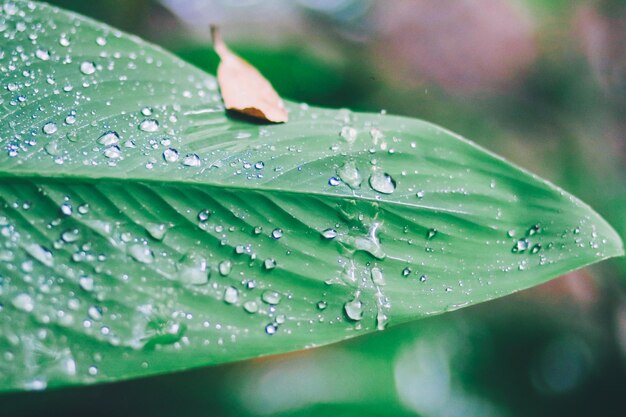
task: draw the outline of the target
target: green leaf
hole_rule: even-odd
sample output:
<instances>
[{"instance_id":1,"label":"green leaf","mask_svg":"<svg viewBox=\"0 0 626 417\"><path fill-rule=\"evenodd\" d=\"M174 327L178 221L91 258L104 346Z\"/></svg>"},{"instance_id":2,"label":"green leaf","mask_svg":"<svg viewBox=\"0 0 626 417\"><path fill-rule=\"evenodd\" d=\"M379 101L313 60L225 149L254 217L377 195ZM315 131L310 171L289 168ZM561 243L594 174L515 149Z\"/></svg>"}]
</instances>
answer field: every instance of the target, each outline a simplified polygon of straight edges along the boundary
<instances>
[{"instance_id":1,"label":"green leaf","mask_svg":"<svg viewBox=\"0 0 626 417\"><path fill-rule=\"evenodd\" d=\"M289 103L290 122L283 125L258 125L225 114L214 78L155 47L93 21L34 2L2 1L0 20L0 138L3 150L0 160L0 390L15 390L110 381L318 346L410 320L463 307L536 285L564 273L624 252L620 238L601 217L576 198L442 128L417 120L378 114L358 114Z\"/></svg>"}]
</instances>

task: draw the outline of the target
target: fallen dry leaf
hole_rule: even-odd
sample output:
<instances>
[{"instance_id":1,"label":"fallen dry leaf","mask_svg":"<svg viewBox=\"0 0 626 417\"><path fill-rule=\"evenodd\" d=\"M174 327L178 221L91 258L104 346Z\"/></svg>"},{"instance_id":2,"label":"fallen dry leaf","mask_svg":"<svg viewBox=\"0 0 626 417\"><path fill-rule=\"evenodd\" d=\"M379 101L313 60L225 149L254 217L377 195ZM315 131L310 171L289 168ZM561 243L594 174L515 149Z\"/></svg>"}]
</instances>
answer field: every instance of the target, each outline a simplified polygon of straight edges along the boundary
<instances>
[{"instance_id":1,"label":"fallen dry leaf","mask_svg":"<svg viewBox=\"0 0 626 417\"><path fill-rule=\"evenodd\" d=\"M221 59L217 72L218 82L226 109L234 111L271 122L280 123L288 121L288 114L280 97L266 79L260 73L257 69L231 51L223 42L217 27L212 26L211 31L215 50Z\"/></svg>"}]
</instances>

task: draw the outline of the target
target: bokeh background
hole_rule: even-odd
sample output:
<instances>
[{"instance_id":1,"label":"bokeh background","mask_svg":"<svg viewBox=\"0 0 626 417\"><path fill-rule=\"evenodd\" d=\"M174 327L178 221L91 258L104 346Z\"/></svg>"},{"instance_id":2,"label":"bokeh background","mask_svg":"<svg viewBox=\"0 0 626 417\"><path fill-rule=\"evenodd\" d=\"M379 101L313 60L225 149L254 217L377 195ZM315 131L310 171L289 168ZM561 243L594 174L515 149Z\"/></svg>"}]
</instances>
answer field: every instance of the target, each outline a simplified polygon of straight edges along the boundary
<instances>
[{"instance_id":1,"label":"bokeh background","mask_svg":"<svg viewBox=\"0 0 626 417\"><path fill-rule=\"evenodd\" d=\"M209 23L217 23L230 46L262 71L283 97L315 105L400 114L429 120L451 129L558 184L590 204L610 221L623 238L626 232L626 1L618 0L160 0L56 0L50 2L93 17L164 46L191 63L214 73L218 62L210 46ZM626 261L622 258L569 274L547 284L505 298L331 346L298 353L101 386L0 396L0 415L5 416L309 416L624 416L626 412Z\"/></svg>"}]
</instances>

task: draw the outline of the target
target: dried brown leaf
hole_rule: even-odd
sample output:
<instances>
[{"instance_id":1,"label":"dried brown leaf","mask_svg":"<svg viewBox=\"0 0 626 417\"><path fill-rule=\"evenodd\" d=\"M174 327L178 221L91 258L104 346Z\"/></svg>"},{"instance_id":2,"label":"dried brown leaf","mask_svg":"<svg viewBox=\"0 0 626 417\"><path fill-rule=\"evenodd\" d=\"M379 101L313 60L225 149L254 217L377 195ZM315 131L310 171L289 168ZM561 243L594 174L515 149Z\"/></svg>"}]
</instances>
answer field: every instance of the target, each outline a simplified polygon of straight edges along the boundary
<instances>
[{"instance_id":1,"label":"dried brown leaf","mask_svg":"<svg viewBox=\"0 0 626 417\"><path fill-rule=\"evenodd\" d=\"M282 100L268 81L260 73L257 69L231 51L223 42L217 27L212 26L211 31L215 50L220 58L220 62L217 72L217 77L225 107L230 110L245 114L256 118L276 123L288 122L288 115Z\"/></svg>"}]
</instances>

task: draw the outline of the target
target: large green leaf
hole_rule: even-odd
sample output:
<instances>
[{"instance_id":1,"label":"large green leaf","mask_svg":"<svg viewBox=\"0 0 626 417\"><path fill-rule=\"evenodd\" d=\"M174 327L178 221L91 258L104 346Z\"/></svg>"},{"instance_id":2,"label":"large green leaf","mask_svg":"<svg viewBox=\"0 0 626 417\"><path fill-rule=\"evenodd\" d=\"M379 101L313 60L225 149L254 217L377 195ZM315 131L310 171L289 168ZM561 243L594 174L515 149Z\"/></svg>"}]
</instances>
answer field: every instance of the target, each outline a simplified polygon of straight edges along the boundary
<instances>
[{"instance_id":1,"label":"large green leaf","mask_svg":"<svg viewBox=\"0 0 626 417\"><path fill-rule=\"evenodd\" d=\"M0 157L0 389L5 390L110 381L316 346L505 295L623 252L619 237L602 218L576 198L447 131L422 121L379 114L357 114L288 103L290 122L283 125L257 125L225 114L214 78L155 47L84 18L37 3L3 1L0 18L1 140L4 152Z\"/></svg>"}]
</instances>

